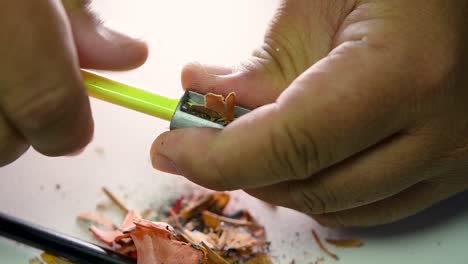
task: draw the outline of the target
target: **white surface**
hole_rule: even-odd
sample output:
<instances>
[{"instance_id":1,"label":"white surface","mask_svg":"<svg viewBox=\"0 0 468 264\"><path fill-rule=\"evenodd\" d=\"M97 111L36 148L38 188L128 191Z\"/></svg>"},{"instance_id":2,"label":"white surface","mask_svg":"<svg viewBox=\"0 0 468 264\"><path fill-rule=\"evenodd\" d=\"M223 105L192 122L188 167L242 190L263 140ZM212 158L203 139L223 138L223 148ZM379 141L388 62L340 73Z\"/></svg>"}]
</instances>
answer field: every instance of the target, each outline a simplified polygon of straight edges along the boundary
<instances>
[{"instance_id":1,"label":"white surface","mask_svg":"<svg viewBox=\"0 0 468 264\"><path fill-rule=\"evenodd\" d=\"M72 158L47 158L30 151L17 162L0 170L0 209L26 219L84 239L92 239L83 227L75 222L77 212L94 210L96 202L106 200L99 190L104 184L120 194L125 194L129 205L135 208L143 208L152 203L162 203L169 197L183 192L189 184L183 179L155 171L151 167L148 156L150 145L157 134L168 129L168 123L163 121L101 102L93 100L92 104L96 126L94 141L81 156ZM264 31L278 1L274 0L200 0L196 1L184 0L159 1L137 0L99 0L93 5L107 24L122 31L131 33L148 41L151 51L148 63L138 70L122 73L110 73L109 76L173 97L180 97L180 70L185 63L195 60L205 63L216 63L233 66L248 56L253 48L261 43ZM468 235L468 195L463 195L421 215L393 225L378 228L342 231L321 230L323 234L344 232L348 235L362 237L366 243L364 248L350 250L334 249L341 257L340 263L350 264L357 263L468 263L467 239ZM298 263L307 263L322 255L310 237L310 229L316 226L315 222L304 216L286 209L272 210L256 200L241 194L241 203L255 209L254 214L266 225L276 262L287 263L293 259ZM0 240L0 263L24 263L26 257L22 248L13 257L12 249L17 247ZM335 263L330 258L325 263Z\"/></svg>"}]
</instances>

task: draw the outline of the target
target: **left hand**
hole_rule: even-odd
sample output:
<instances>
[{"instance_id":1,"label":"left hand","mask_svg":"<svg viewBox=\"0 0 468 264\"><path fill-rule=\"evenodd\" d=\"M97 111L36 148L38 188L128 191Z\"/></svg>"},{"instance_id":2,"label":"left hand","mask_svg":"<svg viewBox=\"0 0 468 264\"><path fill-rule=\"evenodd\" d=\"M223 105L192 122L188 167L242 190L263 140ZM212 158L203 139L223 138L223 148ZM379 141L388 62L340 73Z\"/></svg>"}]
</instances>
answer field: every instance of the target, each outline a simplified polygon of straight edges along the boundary
<instances>
[{"instance_id":1,"label":"left hand","mask_svg":"<svg viewBox=\"0 0 468 264\"><path fill-rule=\"evenodd\" d=\"M158 169L182 175L201 185L218 190L244 189L249 193L266 201L305 212L323 224L331 226L375 225L394 221L415 213L468 187L468 77L466 73L468 62L467 1L424 0L369 1L284 0L265 38L265 43L250 60L235 71L221 67L188 65L183 72L183 86L203 93L212 92L224 94L235 91L241 105L257 109L235 121L222 131L211 129L185 129L168 132L159 136L152 148L153 166Z\"/></svg>"},{"instance_id":2,"label":"left hand","mask_svg":"<svg viewBox=\"0 0 468 264\"><path fill-rule=\"evenodd\" d=\"M24 154L30 146L40 153L49 156L73 155L79 153L92 140L94 125L88 96L85 90L79 67L108 70L121 70L134 68L142 64L147 59L148 49L144 42L127 36L105 27L95 15L90 11L89 4L91 0L0 0L0 92L0 167L10 164Z\"/></svg>"}]
</instances>

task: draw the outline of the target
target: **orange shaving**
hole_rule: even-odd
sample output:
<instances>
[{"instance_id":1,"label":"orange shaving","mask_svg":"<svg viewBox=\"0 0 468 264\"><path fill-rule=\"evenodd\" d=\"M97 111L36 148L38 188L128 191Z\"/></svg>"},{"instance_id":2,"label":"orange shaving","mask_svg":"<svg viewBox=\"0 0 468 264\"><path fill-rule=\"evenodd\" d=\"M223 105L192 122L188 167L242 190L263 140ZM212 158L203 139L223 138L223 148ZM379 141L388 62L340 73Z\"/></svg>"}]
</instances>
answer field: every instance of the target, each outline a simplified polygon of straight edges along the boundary
<instances>
[{"instance_id":1,"label":"orange shaving","mask_svg":"<svg viewBox=\"0 0 468 264\"><path fill-rule=\"evenodd\" d=\"M125 217L123 222L119 228L121 231L125 231L133 227L134 227L134 221L138 219L141 219L141 217L140 213L134 210L130 210Z\"/></svg>"},{"instance_id":2,"label":"orange shaving","mask_svg":"<svg viewBox=\"0 0 468 264\"><path fill-rule=\"evenodd\" d=\"M130 210L126 216L123 222L118 229L110 230L102 230L92 225L89 229L95 236L98 239L104 243L110 246L112 245L114 241L118 241L129 236L129 235L123 232L136 226L133 222L141 218L138 212Z\"/></svg>"},{"instance_id":3,"label":"orange shaving","mask_svg":"<svg viewBox=\"0 0 468 264\"><path fill-rule=\"evenodd\" d=\"M326 248L317 234L313 228L312 231L311 230L314 239L322 251L328 255L335 260L339 260L338 256Z\"/></svg>"},{"instance_id":4,"label":"orange shaving","mask_svg":"<svg viewBox=\"0 0 468 264\"><path fill-rule=\"evenodd\" d=\"M225 99L222 95L212 94L214 93L209 93L205 95L205 105L192 105L192 108L200 112L207 114L214 119L218 119L220 118L227 122L230 122L234 120L235 95L235 93L231 91Z\"/></svg>"},{"instance_id":5,"label":"orange shaving","mask_svg":"<svg viewBox=\"0 0 468 264\"><path fill-rule=\"evenodd\" d=\"M138 259L138 264L152 264L156 263L175 264L207 263L214 264L227 264L233 261L242 261L238 263L270 264L271 260L267 253L269 243L265 240L263 228L245 211L241 217L230 218L222 212L231 198L228 193L211 193L200 195L192 195L192 198L184 200L179 206L171 205L168 209L170 216L165 219L173 224L175 228L166 223L160 222L155 222L141 218L141 213L130 209L121 225L110 230L102 230L94 226L89 227L96 238L110 247L115 251ZM114 195L103 187L104 191L115 204L124 210L128 210L126 206ZM253 262L243 262L251 259ZM180 206L179 215L177 212Z\"/></svg>"},{"instance_id":6,"label":"orange shaving","mask_svg":"<svg viewBox=\"0 0 468 264\"><path fill-rule=\"evenodd\" d=\"M94 226L91 226L89 229L94 236L99 240L104 243L108 245L108 246L112 246L113 242L119 237L124 236L124 234L119 230L102 230Z\"/></svg>"},{"instance_id":7,"label":"orange shaving","mask_svg":"<svg viewBox=\"0 0 468 264\"><path fill-rule=\"evenodd\" d=\"M139 219L134 221L136 227L130 234L137 250L138 254L138 264L145 264L163 263L172 264L181 264L204 263L204 254L202 251L188 243L182 242L175 239L175 234L167 224L154 222L142 219Z\"/></svg>"},{"instance_id":8,"label":"orange shaving","mask_svg":"<svg viewBox=\"0 0 468 264\"><path fill-rule=\"evenodd\" d=\"M326 241L328 243L335 246L340 247L359 247L363 245L363 243L361 240L357 239L331 239L327 238Z\"/></svg>"}]
</instances>

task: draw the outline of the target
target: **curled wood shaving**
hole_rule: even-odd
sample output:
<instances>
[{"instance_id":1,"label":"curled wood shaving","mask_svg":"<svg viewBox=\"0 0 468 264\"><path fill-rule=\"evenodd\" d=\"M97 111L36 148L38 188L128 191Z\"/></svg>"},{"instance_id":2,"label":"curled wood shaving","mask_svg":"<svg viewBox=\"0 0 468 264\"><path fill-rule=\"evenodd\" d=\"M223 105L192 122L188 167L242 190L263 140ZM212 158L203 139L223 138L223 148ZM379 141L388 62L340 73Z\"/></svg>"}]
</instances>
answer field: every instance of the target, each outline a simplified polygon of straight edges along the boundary
<instances>
[{"instance_id":1,"label":"curled wood shaving","mask_svg":"<svg viewBox=\"0 0 468 264\"><path fill-rule=\"evenodd\" d=\"M130 234L137 250L138 254L138 264L161 264L165 263L180 264L204 263L204 252L197 247L192 246L190 243L179 241L171 227L165 223L160 223L142 219L134 221L136 228L130 232Z\"/></svg>"},{"instance_id":2,"label":"curled wood shaving","mask_svg":"<svg viewBox=\"0 0 468 264\"><path fill-rule=\"evenodd\" d=\"M170 263L187 264L195 263L216 264L227 264L236 261L244 262L266 252L269 244L264 238L264 228L256 223L247 211L231 219L222 212L231 198L227 193L211 193L193 197L185 201L182 199L169 207L170 216L166 220L175 227L175 229L167 223L153 221L142 219L140 214L136 211L126 209L122 202L115 204L122 204L121 208L125 208L128 212L123 222L119 227L112 230L102 230L93 226L89 229L97 238L117 252L130 256L138 257L138 264ZM258 262L248 262L263 264L271 263L270 259L266 253ZM114 201L121 201L106 189L109 197Z\"/></svg>"},{"instance_id":3,"label":"curled wood shaving","mask_svg":"<svg viewBox=\"0 0 468 264\"><path fill-rule=\"evenodd\" d=\"M314 239L322 251L329 256L335 260L339 260L339 257L335 254L333 253L327 248L325 246L322 242L321 240L314 229L311 230Z\"/></svg>"},{"instance_id":4,"label":"curled wood shaving","mask_svg":"<svg viewBox=\"0 0 468 264\"><path fill-rule=\"evenodd\" d=\"M89 229L92 234L99 240L109 246L113 246L112 245L117 238L120 237L124 235L122 231L118 230L102 230L92 225Z\"/></svg>"},{"instance_id":5,"label":"curled wood shaving","mask_svg":"<svg viewBox=\"0 0 468 264\"><path fill-rule=\"evenodd\" d=\"M134 221L135 221L142 218L139 212L134 210L130 210L127 214L123 222L119 228L119 230L121 230L123 232L133 227L134 227Z\"/></svg>"},{"instance_id":6,"label":"curled wood shaving","mask_svg":"<svg viewBox=\"0 0 468 264\"><path fill-rule=\"evenodd\" d=\"M136 211L130 210L126 216L123 222L118 229L108 230L102 230L92 225L89 229L92 234L98 239L107 245L112 246L116 241L120 241L122 239L130 236L125 232L135 227L134 221L135 221L141 218L140 214Z\"/></svg>"},{"instance_id":7,"label":"curled wood shaving","mask_svg":"<svg viewBox=\"0 0 468 264\"><path fill-rule=\"evenodd\" d=\"M360 247L364 244L363 243L361 240L357 239L331 239L327 238L326 241L328 243L335 246L340 247Z\"/></svg>"},{"instance_id":8,"label":"curled wood shaving","mask_svg":"<svg viewBox=\"0 0 468 264\"><path fill-rule=\"evenodd\" d=\"M209 93L205 95L205 105L200 105L194 104L190 107L195 110L206 114L212 118L210 119L221 119L228 123L234 120L235 95L235 93L231 91L225 99L222 95L212 94L214 93Z\"/></svg>"}]
</instances>

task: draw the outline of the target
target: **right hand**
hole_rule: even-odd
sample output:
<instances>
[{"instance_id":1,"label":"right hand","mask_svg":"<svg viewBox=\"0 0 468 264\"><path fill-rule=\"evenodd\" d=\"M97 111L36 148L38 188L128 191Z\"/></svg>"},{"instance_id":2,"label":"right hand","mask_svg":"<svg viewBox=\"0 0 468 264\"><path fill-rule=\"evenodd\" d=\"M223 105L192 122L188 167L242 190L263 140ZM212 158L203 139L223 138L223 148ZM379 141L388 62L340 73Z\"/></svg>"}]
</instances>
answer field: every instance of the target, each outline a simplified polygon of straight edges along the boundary
<instances>
[{"instance_id":1,"label":"right hand","mask_svg":"<svg viewBox=\"0 0 468 264\"><path fill-rule=\"evenodd\" d=\"M49 156L60 156L74 153L84 148L92 138L93 130L93 122L88 98L84 88L79 67L110 70L122 70L137 67L147 59L147 46L143 42L128 37L106 28L89 12L87 0L64 0L60 1L48 0L31 1L27 0L0 0L0 56L3 60L0 64L0 167L8 164L20 157L31 145L40 153Z\"/></svg>"},{"instance_id":2,"label":"right hand","mask_svg":"<svg viewBox=\"0 0 468 264\"><path fill-rule=\"evenodd\" d=\"M384 224L409 216L468 188L468 51L468 17L468 0L452 1L441 0L345 1L311 0L282 0L271 23L263 44L248 61L233 69L216 66L188 65L181 74L184 88L204 94L211 92L225 95L236 91L238 104L255 110L231 122L225 129L191 128L170 131L158 136L151 153L154 167L163 171L181 175L202 186L222 191L239 189L270 203L302 211L327 226L363 226Z\"/></svg>"}]
</instances>

